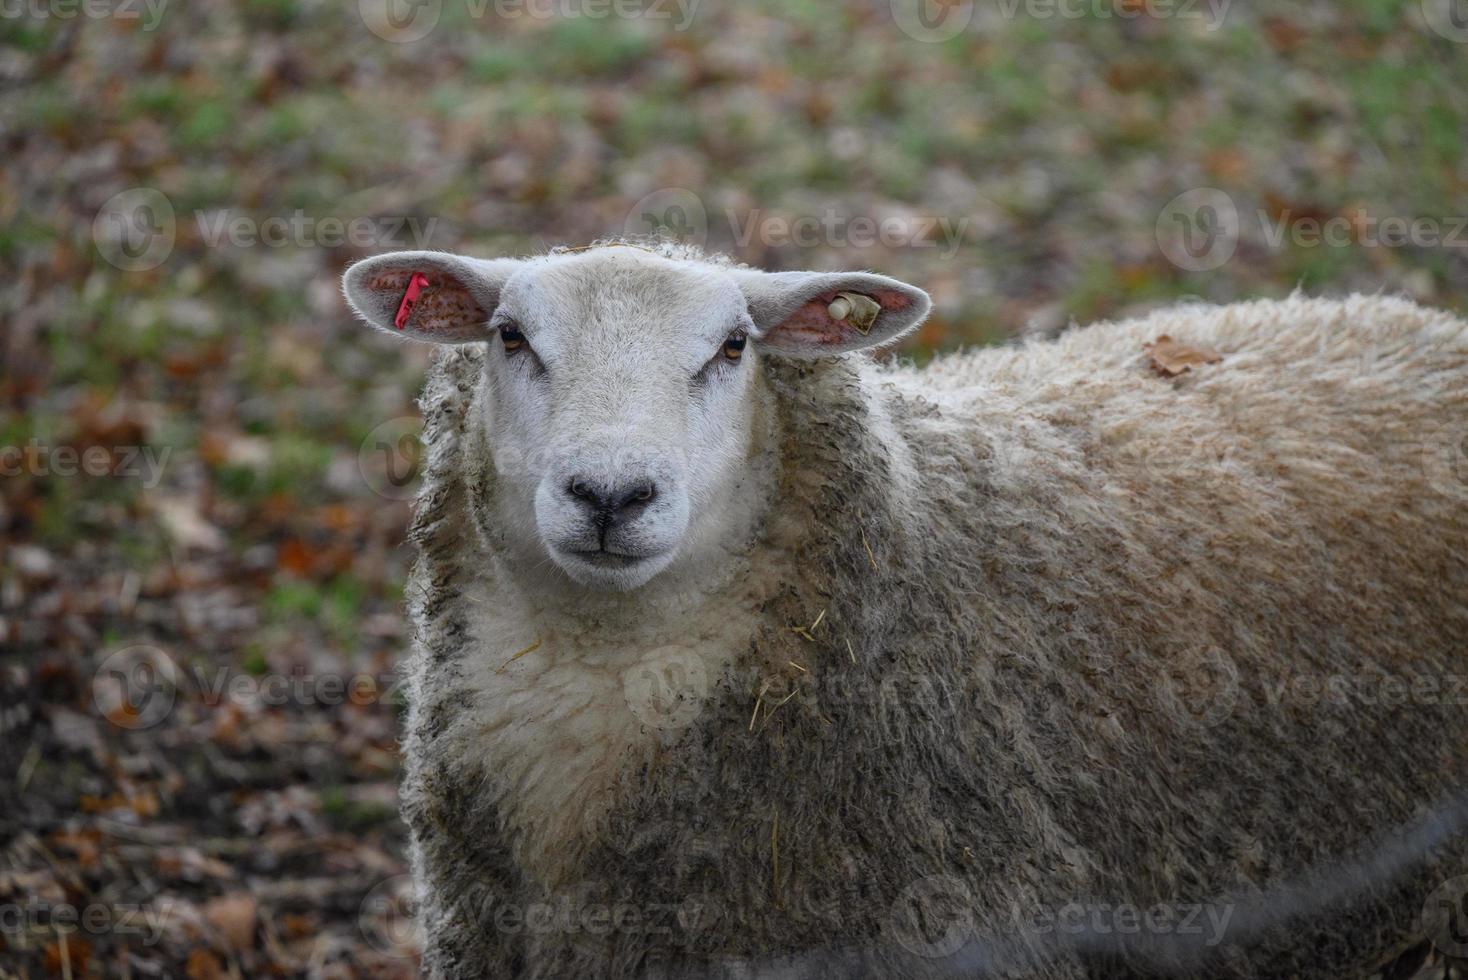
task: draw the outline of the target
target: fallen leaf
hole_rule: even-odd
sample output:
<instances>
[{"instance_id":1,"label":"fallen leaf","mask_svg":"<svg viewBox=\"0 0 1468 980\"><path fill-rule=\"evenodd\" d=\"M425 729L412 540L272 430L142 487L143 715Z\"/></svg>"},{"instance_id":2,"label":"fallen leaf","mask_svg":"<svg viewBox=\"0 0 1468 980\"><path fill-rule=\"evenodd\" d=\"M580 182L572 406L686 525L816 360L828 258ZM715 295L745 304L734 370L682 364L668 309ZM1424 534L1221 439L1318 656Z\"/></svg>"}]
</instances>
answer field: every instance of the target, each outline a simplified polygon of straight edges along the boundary
<instances>
[{"instance_id":1,"label":"fallen leaf","mask_svg":"<svg viewBox=\"0 0 1468 980\"><path fill-rule=\"evenodd\" d=\"M100 867L98 841L100 833L95 830L77 832L61 831L50 836L50 843L54 848L71 852L76 858L78 865L84 869L91 870Z\"/></svg>"},{"instance_id":2,"label":"fallen leaf","mask_svg":"<svg viewBox=\"0 0 1468 980\"><path fill-rule=\"evenodd\" d=\"M208 521L200 511L200 504L198 500L183 496L159 496L153 500L153 509L163 527L174 541L182 547L212 551L221 549L225 542L222 532Z\"/></svg>"},{"instance_id":3,"label":"fallen leaf","mask_svg":"<svg viewBox=\"0 0 1468 980\"><path fill-rule=\"evenodd\" d=\"M1168 335L1161 335L1155 341L1143 345L1143 350L1149 355L1149 366L1160 375L1166 377L1176 377L1196 365L1216 363L1222 360L1222 355L1208 349L1193 347L1176 341Z\"/></svg>"},{"instance_id":4,"label":"fallen leaf","mask_svg":"<svg viewBox=\"0 0 1468 980\"><path fill-rule=\"evenodd\" d=\"M282 567L300 576L306 577L311 573L316 555L309 545L299 538L292 538L284 543L279 550L278 561Z\"/></svg>"},{"instance_id":5,"label":"fallen leaf","mask_svg":"<svg viewBox=\"0 0 1468 980\"><path fill-rule=\"evenodd\" d=\"M204 907L204 917L221 935L234 951L244 951L253 947L257 915L257 904L254 896L241 892L212 899Z\"/></svg>"},{"instance_id":6,"label":"fallen leaf","mask_svg":"<svg viewBox=\"0 0 1468 980\"><path fill-rule=\"evenodd\" d=\"M312 915L287 913L281 916L280 928L283 935L289 939L320 935L320 922Z\"/></svg>"},{"instance_id":7,"label":"fallen leaf","mask_svg":"<svg viewBox=\"0 0 1468 980\"><path fill-rule=\"evenodd\" d=\"M92 949L91 943L75 934L69 934L45 946L44 956L46 968L53 975L58 977L65 976L74 977L85 976L88 972Z\"/></svg>"},{"instance_id":8,"label":"fallen leaf","mask_svg":"<svg viewBox=\"0 0 1468 980\"><path fill-rule=\"evenodd\" d=\"M211 952L202 948L196 948L188 954L186 973L190 980L222 980L226 975L219 959Z\"/></svg>"},{"instance_id":9,"label":"fallen leaf","mask_svg":"<svg viewBox=\"0 0 1468 980\"><path fill-rule=\"evenodd\" d=\"M222 880L228 880L235 877L235 871L231 866L192 847L167 848L159 852L156 863L157 871L166 877L191 881L199 881L206 877L211 877Z\"/></svg>"}]
</instances>

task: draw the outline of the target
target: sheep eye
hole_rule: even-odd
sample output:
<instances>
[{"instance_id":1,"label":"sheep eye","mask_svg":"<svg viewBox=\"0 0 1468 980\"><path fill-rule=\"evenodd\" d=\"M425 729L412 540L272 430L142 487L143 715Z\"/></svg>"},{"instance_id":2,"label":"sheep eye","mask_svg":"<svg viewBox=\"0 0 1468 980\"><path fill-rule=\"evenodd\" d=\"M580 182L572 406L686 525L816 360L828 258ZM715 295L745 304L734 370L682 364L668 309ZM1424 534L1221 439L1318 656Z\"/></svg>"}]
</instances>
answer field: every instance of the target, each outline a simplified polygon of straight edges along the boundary
<instances>
[{"instance_id":1,"label":"sheep eye","mask_svg":"<svg viewBox=\"0 0 1468 980\"><path fill-rule=\"evenodd\" d=\"M740 361L747 342L747 336L741 333L732 335L726 340L722 348L722 353L725 358L731 361Z\"/></svg>"},{"instance_id":2,"label":"sheep eye","mask_svg":"<svg viewBox=\"0 0 1468 980\"><path fill-rule=\"evenodd\" d=\"M500 334L506 353L513 353L527 347L525 336L513 325L508 324L500 328Z\"/></svg>"}]
</instances>

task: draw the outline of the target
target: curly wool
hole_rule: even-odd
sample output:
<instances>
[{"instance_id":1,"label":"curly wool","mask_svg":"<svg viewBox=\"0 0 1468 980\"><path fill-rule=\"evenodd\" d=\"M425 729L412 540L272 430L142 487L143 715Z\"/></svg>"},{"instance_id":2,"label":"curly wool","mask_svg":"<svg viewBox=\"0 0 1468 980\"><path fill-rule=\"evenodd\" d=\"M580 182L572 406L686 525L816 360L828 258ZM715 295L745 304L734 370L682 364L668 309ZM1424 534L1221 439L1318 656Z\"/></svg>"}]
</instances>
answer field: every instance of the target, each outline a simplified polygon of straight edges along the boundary
<instances>
[{"instance_id":1,"label":"curly wool","mask_svg":"<svg viewBox=\"0 0 1468 980\"><path fill-rule=\"evenodd\" d=\"M1460 320L1392 298L1299 298L1182 309L1073 331L1052 342L950 355L922 369L845 358L807 364L762 361L776 474L763 535L744 550L719 595L692 598L681 622L646 622L599 608L579 624L545 621L497 576L495 530L481 519L495 480L474 425L483 355L465 347L439 357L423 400L428 467L411 537L421 553L409 591L416 638L410 665L403 808L411 829L429 974L446 977L943 976L975 961L973 939L1021 936L988 973L1019 976L1341 977L1362 973L1420 937L1422 900L1435 884L1468 869L1461 847L1446 848L1395 881L1362 878L1355 897L1248 936L1221 935L1199 960L1146 958L1125 946L1084 959L1021 928L1076 903L1153 907L1259 893L1359 855L1462 786L1468 755L1462 669L1468 626L1468 487L1451 465L1468 423L1468 333ZM524 637L573 638L578 628L604 645L689 644L684 699L659 717L607 699L630 690L611 659L601 688L566 679L589 666L539 650L513 660ZM1142 346L1162 335L1221 353L1222 361L1167 380L1148 369ZM587 702L535 729L539 679Z\"/></svg>"}]
</instances>

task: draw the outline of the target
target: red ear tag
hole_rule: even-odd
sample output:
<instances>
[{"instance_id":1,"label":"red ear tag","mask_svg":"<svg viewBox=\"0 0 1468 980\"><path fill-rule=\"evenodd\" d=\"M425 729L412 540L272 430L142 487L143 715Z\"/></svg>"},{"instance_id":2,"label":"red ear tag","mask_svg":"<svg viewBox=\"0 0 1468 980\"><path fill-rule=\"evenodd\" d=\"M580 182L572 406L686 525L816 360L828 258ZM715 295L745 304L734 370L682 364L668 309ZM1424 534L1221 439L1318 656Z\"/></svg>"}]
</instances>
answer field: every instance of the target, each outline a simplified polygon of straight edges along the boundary
<instances>
[{"instance_id":1,"label":"red ear tag","mask_svg":"<svg viewBox=\"0 0 1468 980\"><path fill-rule=\"evenodd\" d=\"M402 299L394 321L395 328L399 330L404 329L422 290L429 282L426 276L420 272L415 272L412 276Z\"/></svg>"}]
</instances>

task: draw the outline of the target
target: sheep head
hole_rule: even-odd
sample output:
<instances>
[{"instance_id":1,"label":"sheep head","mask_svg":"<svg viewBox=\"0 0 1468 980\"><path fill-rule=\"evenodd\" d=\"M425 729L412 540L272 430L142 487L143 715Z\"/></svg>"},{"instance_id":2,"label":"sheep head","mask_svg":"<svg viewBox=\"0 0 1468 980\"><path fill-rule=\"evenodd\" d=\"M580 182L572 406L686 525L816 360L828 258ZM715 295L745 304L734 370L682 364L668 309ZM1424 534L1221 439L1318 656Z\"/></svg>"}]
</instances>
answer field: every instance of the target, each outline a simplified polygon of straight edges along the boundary
<instances>
[{"instance_id":1,"label":"sheep head","mask_svg":"<svg viewBox=\"0 0 1468 980\"><path fill-rule=\"evenodd\" d=\"M919 324L930 306L926 293L893 279L866 273L768 272L616 245L522 259L485 260L433 252L399 252L362 260L348 269L343 282L349 303L372 327L431 344L485 344L483 377L470 423L478 427L494 466L498 531L527 566L551 567L584 588L624 591L639 588L679 563L694 567L729 549L730 515L750 506L747 469L764 357L821 358L889 343Z\"/></svg>"}]
</instances>

